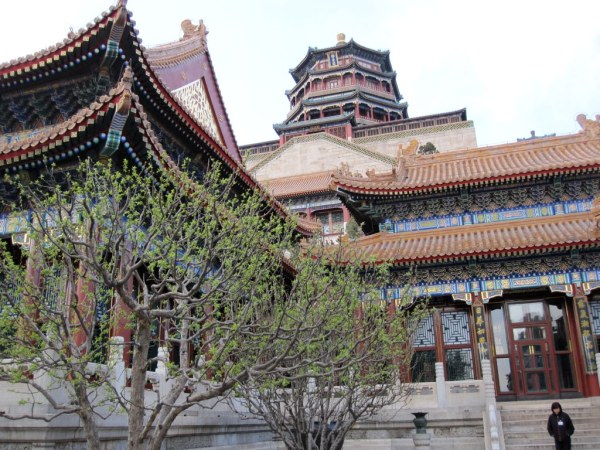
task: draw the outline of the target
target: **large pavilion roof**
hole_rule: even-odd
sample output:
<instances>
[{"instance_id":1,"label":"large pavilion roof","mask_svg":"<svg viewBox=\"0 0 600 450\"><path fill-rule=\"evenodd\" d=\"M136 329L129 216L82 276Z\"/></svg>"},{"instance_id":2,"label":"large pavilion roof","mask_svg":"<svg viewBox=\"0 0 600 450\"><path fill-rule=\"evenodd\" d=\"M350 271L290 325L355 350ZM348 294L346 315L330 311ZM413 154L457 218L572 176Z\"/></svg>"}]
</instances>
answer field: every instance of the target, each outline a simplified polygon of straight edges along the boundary
<instances>
[{"instance_id":1,"label":"large pavilion roof","mask_svg":"<svg viewBox=\"0 0 600 450\"><path fill-rule=\"evenodd\" d=\"M415 263L478 259L492 256L521 255L565 249L580 248L596 245L600 242L596 218L589 212L573 214L535 218L510 222L492 223L434 230L398 233L381 232L352 241L351 246L370 259L380 262L389 262L395 264L410 264Z\"/></svg>"},{"instance_id":2,"label":"large pavilion roof","mask_svg":"<svg viewBox=\"0 0 600 450\"><path fill-rule=\"evenodd\" d=\"M138 149L144 148L164 165L177 170L155 132L155 127L174 136L194 152L219 161L243 183L251 189L260 189L264 194L265 198L280 215L286 214L282 205L268 195L245 169L227 119L214 72L206 47L206 29L184 21L184 37L181 41L149 51L143 47L125 1L121 0L84 29L70 35L62 42L34 54L0 65L0 94L15 96L25 89L34 92L58 81L93 76L108 76L114 61L122 60L125 73L107 93L58 123L15 132L0 134L0 165L5 173L40 167L48 163L72 159L91 148L106 150L115 126L120 137L113 145L112 153L118 150L141 162ZM180 88L169 79L168 69L173 67L197 77L208 96L202 113L212 115L213 123L219 118L216 132L207 125L174 90ZM311 234L310 227L299 223L299 232ZM149 115L158 120L160 124L150 123Z\"/></svg>"},{"instance_id":3,"label":"large pavilion roof","mask_svg":"<svg viewBox=\"0 0 600 450\"><path fill-rule=\"evenodd\" d=\"M577 134L524 141L509 144L426 155L419 155L409 149L403 149L403 154L399 155L397 167L391 172L374 174L368 177L357 177L338 173L334 175L333 186L338 192L343 192L353 195L386 197L402 195L409 195L419 192L437 192L459 186L496 184L518 179L532 179L551 174L600 170L600 122L587 120L583 131Z\"/></svg>"}]
</instances>

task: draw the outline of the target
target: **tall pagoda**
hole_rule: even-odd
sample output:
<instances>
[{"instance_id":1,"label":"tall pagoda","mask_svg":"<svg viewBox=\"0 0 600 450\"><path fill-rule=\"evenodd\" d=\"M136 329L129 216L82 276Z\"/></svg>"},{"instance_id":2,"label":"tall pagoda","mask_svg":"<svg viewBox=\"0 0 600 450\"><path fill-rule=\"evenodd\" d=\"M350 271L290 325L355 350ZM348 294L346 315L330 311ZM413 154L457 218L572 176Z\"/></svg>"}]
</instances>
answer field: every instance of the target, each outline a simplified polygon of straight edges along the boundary
<instances>
[{"instance_id":1,"label":"tall pagoda","mask_svg":"<svg viewBox=\"0 0 600 450\"><path fill-rule=\"evenodd\" d=\"M388 51L372 50L357 43L352 39L346 43L345 35L340 33L337 37L337 46L319 49L311 47L300 63L290 71L296 85L286 93L291 106L285 122L273 125L283 143L293 136L310 132L315 129L323 130L342 138L350 136L353 127L393 121L408 117L407 108L396 82L396 74L392 69Z\"/></svg>"},{"instance_id":2,"label":"tall pagoda","mask_svg":"<svg viewBox=\"0 0 600 450\"><path fill-rule=\"evenodd\" d=\"M324 235L328 238L335 239L344 232L350 217L348 210L329 188L332 172L343 166L354 173L381 172L392 168L402 147L415 140L424 151L444 152L475 147L476 143L474 124L467 119L466 109L409 118L406 104L398 87L389 52L371 49L358 44L352 38L346 43L344 34L339 34L335 47L311 48L295 68L289 70L296 84L286 94L291 106L285 122L273 125L280 139L239 147L247 169L279 200L300 216L319 221Z\"/></svg>"}]
</instances>

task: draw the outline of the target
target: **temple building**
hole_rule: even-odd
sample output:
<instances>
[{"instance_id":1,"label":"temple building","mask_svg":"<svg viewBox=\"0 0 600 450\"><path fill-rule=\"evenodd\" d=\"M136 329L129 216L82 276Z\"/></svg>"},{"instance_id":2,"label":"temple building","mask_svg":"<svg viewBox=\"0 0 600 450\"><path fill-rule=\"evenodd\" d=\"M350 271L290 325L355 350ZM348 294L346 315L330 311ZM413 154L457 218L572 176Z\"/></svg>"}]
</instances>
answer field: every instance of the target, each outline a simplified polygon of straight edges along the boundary
<instances>
[{"instance_id":1,"label":"temple building","mask_svg":"<svg viewBox=\"0 0 600 450\"><path fill-rule=\"evenodd\" d=\"M247 168L279 199L298 215L321 221L325 238L339 238L352 217L366 235L350 243L369 259L393 264L393 275L381 295L392 310L410 281L413 301L427 301L431 311L419 327L410 379L417 384L412 404L432 408L431 417L448 418L439 412L463 407L467 416L483 408L486 448L509 448L509 444L542 443L544 437L530 438L513 417L543 419L548 405L533 406L529 401L554 398L582 400L572 405L583 408L598 404L600 352L600 121L578 116L582 132L564 136L534 136L510 144L477 148L474 124L466 118L466 109L411 119L399 93L387 53L370 50L339 38L338 45L320 50L312 49L291 73L297 85L287 92L291 109L285 122L274 126L280 140L240 146ZM455 437L467 439L469 427L464 425ZM595 448L588 437L578 442Z\"/></svg>"},{"instance_id":2,"label":"temple building","mask_svg":"<svg viewBox=\"0 0 600 450\"><path fill-rule=\"evenodd\" d=\"M473 121L468 121L466 109L412 118L408 114L408 106L399 90L388 51L372 50L357 43L352 39L346 43L344 34L339 34L336 46L321 49L310 48L299 64L290 71L295 84L286 94L290 104L290 110L284 122L273 126L280 139L240 147L246 167L270 192L293 212L308 219L320 221L325 237L333 240L343 234L350 217L349 211L329 188L331 173L342 165L364 175L368 172L390 170L395 164L399 145L406 145L416 138L420 143L419 152L442 152L477 146Z\"/></svg>"},{"instance_id":3,"label":"temple building","mask_svg":"<svg viewBox=\"0 0 600 450\"><path fill-rule=\"evenodd\" d=\"M188 169L200 178L216 161L225 176L234 175L236 193L262 189L260 185L244 168L219 89L206 41L207 30L203 23L182 22L183 37L178 41L148 49L143 46L125 0L120 1L84 28L70 33L63 41L33 54L0 64L0 194L5 199L14 198L15 192L8 179L34 180L50 170L60 173L75 170L82 159L111 160L114 167L137 166L142 172L148 166L165 168L175 178L179 173L180 162L188 160ZM36 415L44 415L44 401L24 405L21 387L1 378L0 391L3 399L0 411L0 447L26 446L85 448L85 439L77 420L67 415L48 424L43 421L11 421L1 415L31 414L35 407ZM10 253L26 268L27 276L42 287L44 301L58 306L69 288L59 274L43 273L32 258L37 244L27 234L27 215L20 211L1 210L0 215L0 236ZM108 333L115 345L107 356L113 365L108 369L108 360L102 361L120 390L127 391L126 370L131 361L132 331L125 304L116 297L110 300L111 315L125 319L115 319ZM266 427L261 426L247 434L227 436L220 428L222 417L235 422L239 420L230 409L217 407L206 416L196 411L191 413L203 421L202 430L180 428L178 440L234 443L248 439L264 438ZM124 448L127 437L127 417L117 413L109 421L100 419L100 436L107 448ZM166 371L161 375L153 365L147 373L147 392L165 391ZM283 206L266 194L263 197L270 214L288 215ZM32 383L47 387L48 377L31 374ZM177 359L178 355L165 349L163 366ZM299 234L311 235L311 224L298 223ZM158 330L156 348L167 333L161 323ZM12 364L2 356L0 347L1 364Z\"/></svg>"},{"instance_id":4,"label":"temple building","mask_svg":"<svg viewBox=\"0 0 600 450\"><path fill-rule=\"evenodd\" d=\"M441 365L446 380L482 379L480 358L491 358L497 400L600 395L596 358L600 327L600 296L593 293L600 285L596 217L600 195L600 123L579 116L582 132L577 135L536 137L501 146L477 148L473 123L466 120L466 109L426 117L408 118L408 107L398 89L389 53L368 49L340 34L336 46L322 49L311 48L296 68L289 70L296 84L287 94L291 109L285 122L274 126L280 141L240 147L248 169L295 213L321 221L325 236L343 234L344 226L352 216L367 235L353 242L366 255L380 261L392 261L397 274L413 272L414 298L427 298L436 308L424 324L415 359L414 381L436 381L435 364ZM391 282L383 297L392 302L401 290Z\"/></svg>"},{"instance_id":5,"label":"temple building","mask_svg":"<svg viewBox=\"0 0 600 450\"><path fill-rule=\"evenodd\" d=\"M131 13L123 0L88 25L40 52L0 65L0 176L35 178L51 164L67 169L75 167L82 156L138 165L152 164L172 167L189 157L192 170L203 173L211 161L218 161L228 174L237 174L240 189L265 189L275 197L270 206L279 214L299 214L298 232L310 236L317 220L326 239L341 239L351 218L361 225L363 236L349 241L366 256L392 265L393 273L381 296L392 311L409 281L413 301L427 301L430 309L415 338L410 407L395 406L382 411L373 422L358 423L344 445L345 449L413 448L411 411L428 411L433 449L506 450L525 442L544 443L548 436L530 437L532 421L524 432L514 420L547 419L548 399L563 399L579 411L577 440L588 448L597 448L600 394L600 121L578 116L582 129L578 134L540 137L493 147L477 147L474 125L464 109L411 118L396 80L389 53L366 48L340 34L334 47L312 48L291 72L295 85L286 93L291 108L284 121L273 126L278 139L238 147L222 100L207 45L205 24L183 21L181 40L152 48L143 47ZM239 418L225 403L209 409L194 409L175 423L167 448L209 447L242 448L242 444L264 442L263 449L277 449L265 425ZM51 424L27 421L11 422L0 417L0 446L30 443L48 448L62 448L85 440L67 416ZM14 253L29 243L20 218L0 210L0 236ZM102 438L109 449L124 445L126 421L113 416L103 424ZM8 382L0 380L1 411L24 407ZM112 334L129 343L132 331L123 323ZM149 394L160 396L162 381L149 371L148 378L156 381ZM0 196L12 196L10 186L0 179ZM545 400L539 411L529 400ZM121 362L128 363L129 351L124 350Z\"/></svg>"},{"instance_id":6,"label":"temple building","mask_svg":"<svg viewBox=\"0 0 600 450\"><path fill-rule=\"evenodd\" d=\"M484 356L492 361L496 397L500 400L587 396L599 396L596 355L600 329L600 274L598 213L600 185L600 122L581 119L585 127L580 134L546 138L493 147L428 155L405 151L392 171L360 177L338 172L333 183L338 194L354 216L364 223L368 235L352 243L377 260L391 261L399 273L412 269L415 279L414 296L428 298L436 308L423 325L417 345L414 379L434 381L434 363L442 362L447 380L481 378L481 370L477 362ZM391 283L385 297L394 298L398 291Z\"/></svg>"}]
</instances>

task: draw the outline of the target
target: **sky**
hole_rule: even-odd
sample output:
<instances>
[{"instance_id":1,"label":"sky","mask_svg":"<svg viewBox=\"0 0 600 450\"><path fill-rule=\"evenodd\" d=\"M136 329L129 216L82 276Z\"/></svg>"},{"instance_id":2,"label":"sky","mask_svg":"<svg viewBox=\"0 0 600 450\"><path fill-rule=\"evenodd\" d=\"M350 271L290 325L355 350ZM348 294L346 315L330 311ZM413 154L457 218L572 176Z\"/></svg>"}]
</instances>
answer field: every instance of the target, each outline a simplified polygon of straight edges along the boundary
<instances>
[{"instance_id":1,"label":"sky","mask_svg":"<svg viewBox=\"0 0 600 450\"><path fill-rule=\"evenodd\" d=\"M467 108L467 118L474 121L479 146L499 144L530 136L530 131L535 130L536 135L573 133L579 130L575 118L580 112L592 117L600 113L600 0L508 0L500 1L478 0L302 0L129 0L128 4L144 44L148 47L178 40L182 35L180 24L183 19L203 20L209 30L208 46L224 101L238 144L242 145L276 139L272 125L284 121L290 105L284 93L295 85L288 71L300 62L311 46L321 48L335 45L337 34L341 32L361 45L380 50L389 50L399 89L408 105L409 117L415 117ZM71 28L77 30L108 9L117 0L0 0L0 63L35 52L63 40Z\"/></svg>"}]
</instances>

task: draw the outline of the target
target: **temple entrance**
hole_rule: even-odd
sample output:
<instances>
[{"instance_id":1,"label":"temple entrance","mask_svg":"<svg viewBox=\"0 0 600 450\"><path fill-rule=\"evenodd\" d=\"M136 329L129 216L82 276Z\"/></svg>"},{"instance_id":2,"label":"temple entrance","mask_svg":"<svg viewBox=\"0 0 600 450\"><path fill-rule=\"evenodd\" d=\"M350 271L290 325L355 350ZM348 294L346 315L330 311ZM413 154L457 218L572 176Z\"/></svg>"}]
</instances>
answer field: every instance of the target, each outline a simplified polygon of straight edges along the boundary
<instances>
[{"instance_id":1,"label":"temple entrance","mask_svg":"<svg viewBox=\"0 0 600 450\"><path fill-rule=\"evenodd\" d=\"M495 348L494 364L496 375L496 390L499 397L518 399L528 399L557 397L576 392L575 378L573 373L572 356L565 304L563 299L529 300L499 304L491 307L489 312L492 323Z\"/></svg>"}]
</instances>

